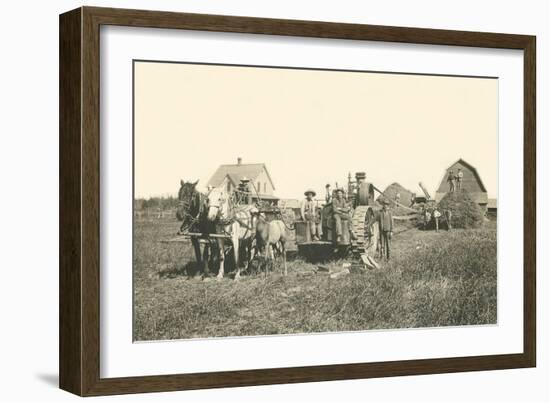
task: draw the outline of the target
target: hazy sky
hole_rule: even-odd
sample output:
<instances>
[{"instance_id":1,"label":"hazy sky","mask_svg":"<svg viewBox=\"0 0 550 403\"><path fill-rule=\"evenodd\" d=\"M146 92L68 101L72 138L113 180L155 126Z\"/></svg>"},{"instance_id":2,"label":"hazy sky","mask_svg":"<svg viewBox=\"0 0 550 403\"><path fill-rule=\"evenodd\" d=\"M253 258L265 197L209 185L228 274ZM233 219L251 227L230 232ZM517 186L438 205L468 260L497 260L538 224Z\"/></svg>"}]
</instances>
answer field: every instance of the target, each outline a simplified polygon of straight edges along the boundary
<instances>
[{"instance_id":1,"label":"hazy sky","mask_svg":"<svg viewBox=\"0 0 550 403\"><path fill-rule=\"evenodd\" d=\"M136 197L177 194L180 179L199 180L202 189L219 164L236 163L237 157L243 157L243 163L265 162L275 184L276 196L301 199L304 189L311 187L321 196L326 183L346 183L348 172L366 171L367 180L382 188L396 181L420 195L419 181L423 181L433 196L446 168L461 157L476 167L491 197L497 195L498 79L491 79L305 70L140 62L135 64L135 187Z\"/></svg>"}]
</instances>

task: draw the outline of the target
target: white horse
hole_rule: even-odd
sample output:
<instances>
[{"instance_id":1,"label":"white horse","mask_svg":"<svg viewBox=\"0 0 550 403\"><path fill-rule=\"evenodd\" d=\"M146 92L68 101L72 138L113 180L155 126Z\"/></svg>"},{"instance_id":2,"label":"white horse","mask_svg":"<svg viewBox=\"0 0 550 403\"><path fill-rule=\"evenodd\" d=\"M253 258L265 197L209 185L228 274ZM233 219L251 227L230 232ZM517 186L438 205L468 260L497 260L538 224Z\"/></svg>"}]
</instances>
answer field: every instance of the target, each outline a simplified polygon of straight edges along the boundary
<instances>
[{"instance_id":1,"label":"white horse","mask_svg":"<svg viewBox=\"0 0 550 403\"><path fill-rule=\"evenodd\" d=\"M283 273L286 277L287 273L286 244L287 236L285 223L281 220L276 219L269 222L265 220L265 217L259 216L256 228L256 240L260 247L265 247L265 258L267 263L270 259L272 263L275 259L273 250L274 246L282 254L284 271ZM265 273L267 277L267 265L266 264Z\"/></svg>"},{"instance_id":2,"label":"white horse","mask_svg":"<svg viewBox=\"0 0 550 403\"><path fill-rule=\"evenodd\" d=\"M233 249L235 267L236 269L235 280L240 279L240 261L239 254L241 245L244 249L249 254L251 245L256 233L254 216L259 211L255 206L249 205L242 205L236 204L223 184L216 188L212 189L208 196L208 212L207 216L209 221L216 224L218 231L230 238ZM225 256L229 249L225 249L227 238L219 237L217 239L219 254L219 269L217 277L219 279L223 278L224 272L224 268ZM244 259L245 270L248 267L249 259Z\"/></svg>"}]
</instances>

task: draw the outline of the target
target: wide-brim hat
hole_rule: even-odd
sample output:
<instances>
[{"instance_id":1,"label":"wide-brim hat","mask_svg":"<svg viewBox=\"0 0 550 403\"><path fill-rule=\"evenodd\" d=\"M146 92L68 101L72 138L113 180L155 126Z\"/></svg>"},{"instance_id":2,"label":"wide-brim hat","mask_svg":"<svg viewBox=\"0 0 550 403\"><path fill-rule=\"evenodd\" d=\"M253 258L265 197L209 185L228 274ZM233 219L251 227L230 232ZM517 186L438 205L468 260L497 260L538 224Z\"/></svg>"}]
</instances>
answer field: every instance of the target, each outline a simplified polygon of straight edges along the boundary
<instances>
[{"instance_id":1,"label":"wide-brim hat","mask_svg":"<svg viewBox=\"0 0 550 403\"><path fill-rule=\"evenodd\" d=\"M304 194L306 197L309 194L313 195L311 196L316 196L316 192L314 190L310 189L309 189L305 191Z\"/></svg>"}]
</instances>

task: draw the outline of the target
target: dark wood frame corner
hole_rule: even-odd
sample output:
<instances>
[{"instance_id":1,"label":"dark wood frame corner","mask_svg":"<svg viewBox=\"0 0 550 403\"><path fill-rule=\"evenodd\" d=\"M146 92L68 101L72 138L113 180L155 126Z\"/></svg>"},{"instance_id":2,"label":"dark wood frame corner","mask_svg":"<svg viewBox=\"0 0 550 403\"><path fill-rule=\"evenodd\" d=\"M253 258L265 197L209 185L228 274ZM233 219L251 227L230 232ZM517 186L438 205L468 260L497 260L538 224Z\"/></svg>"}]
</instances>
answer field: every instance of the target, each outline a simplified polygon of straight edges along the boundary
<instances>
[{"instance_id":1,"label":"dark wood frame corner","mask_svg":"<svg viewBox=\"0 0 550 403\"><path fill-rule=\"evenodd\" d=\"M536 364L536 141L535 137L536 89L536 41L534 36L317 22L132 10L84 7L60 15L60 295L60 388L82 396L271 384L305 382L422 374L532 367ZM495 48L519 49L524 51L524 298L524 353L516 354L334 365L120 378L100 378L99 257L100 234L99 225L99 157L99 38L101 25L114 25L329 38Z\"/></svg>"}]
</instances>

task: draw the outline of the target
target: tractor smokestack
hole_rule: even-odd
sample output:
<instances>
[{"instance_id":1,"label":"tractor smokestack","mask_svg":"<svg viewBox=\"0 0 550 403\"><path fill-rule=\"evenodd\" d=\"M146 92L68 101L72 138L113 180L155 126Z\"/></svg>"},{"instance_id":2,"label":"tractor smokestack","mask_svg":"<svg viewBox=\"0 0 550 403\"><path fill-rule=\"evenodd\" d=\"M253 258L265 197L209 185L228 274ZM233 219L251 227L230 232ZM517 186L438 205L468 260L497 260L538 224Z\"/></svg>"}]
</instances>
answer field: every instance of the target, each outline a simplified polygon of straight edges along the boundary
<instances>
[{"instance_id":1,"label":"tractor smokestack","mask_svg":"<svg viewBox=\"0 0 550 403\"><path fill-rule=\"evenodd\" d=\"M237 159L237 164L240 165L242 164L242 159L243 158L239 157Z\"/></svg>"}]
</instances>

